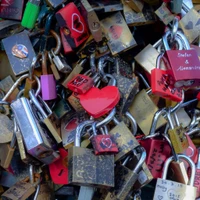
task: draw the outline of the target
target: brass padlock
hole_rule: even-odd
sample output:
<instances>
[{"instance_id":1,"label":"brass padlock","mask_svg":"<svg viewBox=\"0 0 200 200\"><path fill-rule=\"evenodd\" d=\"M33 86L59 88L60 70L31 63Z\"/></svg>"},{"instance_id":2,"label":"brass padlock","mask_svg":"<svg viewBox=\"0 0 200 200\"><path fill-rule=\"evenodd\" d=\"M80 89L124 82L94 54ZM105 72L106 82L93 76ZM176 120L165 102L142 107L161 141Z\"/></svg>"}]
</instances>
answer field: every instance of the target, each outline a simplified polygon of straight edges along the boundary
<instances>
[{"instance_id":1,"label":"brass padlock","mask_svg":"<svg viewBox=\"0 0 200 200\"><path fill-rule=\"evenodd\" d=\"M184 155L178 155L179 160L180 159L183 159L187 161L191 168L191 177L188 185L187 185L173 181L167 180L166 181L167 173L169 165L174 158L173 157L167 158L169 159L165 162L164 169L162 177L162 179L158 178L154 194L153 200L161 199L163 200L167 200L171 198L171 197L180 199L181 200L186 200L190 199L191 200L195 200L196 198L196 192L197 188L192 185L194 185L195 171L195 165L193 161L188 157Z\"/></svg>"},{"instance_id":2,"label":"brass padlock","mask_svg":"<svg viewBox=\"0 0 200 200\"><path fill-rule=\"evenodd\" d=\"M29 179L28 177L16 183L5 192L2 194L2 198L4 199L17 200L25 200L29 197L35 192L35 188L40 182L40 175L36 174L37 178L36 182L34 182L35 176L34 178L33 170L33 166L30 166L29 171L30 169L30 175Z\"/></svg>"},{"instance_id":3,"label":"brass padlock","mask_svg":"<svg viewBox=\"0 0 200 200\"><path fill-rule=\"evenodd\" d=\"M158 108L152 101L145 90L141 90L136 96L132 104L129 109L130 112L135 119L138 125L141 129L145 135L147 135L149 134L153 118L154 118L154 114L158 111ZM166 120L161 116L156 126L158 128L166 124Z\"/></svg>"},{"instance_id":4,"label":"brass padlock","mask_svg":"<svg viewBox=\"0 0 200 200\"><path fill-rule=\"evenodd\" d=\"M95 156L95 155L92 149L88 149L86 148L80 147L80 140L83 129L93 124L93 121L87 121L78 125L76 129L75 142L75 146L69 148L68 153L68 167L69 171L68 172L69 184L81 185L82 186L87 186L89 185L99 187L113 187L114 185L114 155L103 155Z\"/></svg>"},{"instance_id":5,"label":"brass padlock","mask_svg":"<svg viewBox=\"0 0 200 200\"><path fill-rule=\"evenodd\" d=\"M146 156L146 151L143 149L144 148L139 146L138 148L140 152L139 160L134 169L129 169L126 165L129 160L129 157L126 158L122 165L120 164L116 166L115 173L115 187L110 190L105 196L105 193L101 199L106 200L112 200L116 199L125 200L138 178L139 173L143 164L144 164Z\"/></svg>"}]
</instances>

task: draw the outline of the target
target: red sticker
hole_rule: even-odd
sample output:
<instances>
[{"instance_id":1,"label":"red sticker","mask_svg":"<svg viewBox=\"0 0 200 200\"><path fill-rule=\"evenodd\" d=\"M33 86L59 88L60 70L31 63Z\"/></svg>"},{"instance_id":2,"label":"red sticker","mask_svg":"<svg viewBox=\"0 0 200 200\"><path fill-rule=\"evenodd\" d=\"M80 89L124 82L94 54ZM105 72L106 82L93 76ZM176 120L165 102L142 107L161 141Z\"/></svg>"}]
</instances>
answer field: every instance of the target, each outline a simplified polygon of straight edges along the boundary
<instances>
[{"instance_id":1,"label":"red sticker","mask_svg":"<svg viewBox=\"0 0 200 200\"><path fill-rule=\"evenodd\" d=\"M61 148L59 149L60 155L60 159L59 159L53 163L49 165L49 169L50 173L52 179L55 184L68 184L68 153L65 149Z\"/></svg>"}]
</instances>

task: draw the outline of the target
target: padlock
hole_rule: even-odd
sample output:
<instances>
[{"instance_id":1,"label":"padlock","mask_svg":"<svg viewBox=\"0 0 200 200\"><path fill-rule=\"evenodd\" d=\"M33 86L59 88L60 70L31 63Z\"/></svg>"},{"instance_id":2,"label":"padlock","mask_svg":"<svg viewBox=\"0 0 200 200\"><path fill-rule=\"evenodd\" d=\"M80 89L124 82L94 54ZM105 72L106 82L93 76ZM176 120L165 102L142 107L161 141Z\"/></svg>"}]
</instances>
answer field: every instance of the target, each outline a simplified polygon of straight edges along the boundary
<instances>
[{"instance_id":1,"label":"padlock","mask_svg":"<svg viewBox=\"0 0 200 200\"><path fill-rule=\"evenodd\" d=\"M106 133L105 135L97 134L96 127L96 123L98 122L94 122L92 126L93 130L93 134L91 138L91 142L93 146L95 154L95 155L108 154L114 154L118 153L118 148L116 144L112 139L112 137L108 134Z\"/></svg>"},{"instance_id":2,"label":"padlock","mask_svg":"<svg viewBox=\"0 0 200 200\"><path fill-rule=\"evenodd\" d=\"M151 71L151 83L152 93L162 97L166 99L170 99L174 101L180 102L182 99L182 90L171 86L171 81L173 84L173 76L172 78L170 74L169 76L168 70L164 70L160 69L160 65L163 54L160 54L157 58L156 64L156 68L152 70Z\"/></svg>"},{"instance_id":3,"label":"padlock","mask_svg":"<svg viewBox=\"0 0 200 200\"><path fill-rule=\"evenodd\" d=\"M113 141L117 144L119 152L115 155L115 162L120 160L122 159L130 153L131 153L132 150L138 146L139 146L139 144L133 134L128 128L123 121L119 122L119 121L115 119L114 122L115 124L116 122L116 126L109 131L109 135L110 134Z\"/></svg>"},{"instance_id":4,"label":"padlock","mask_svg":"<svg viewBox=\"0 0 200 200\"><path fill-rule=\"evenodd\" d=\"M4 168L5 169L7 169L9 166L11 162L11 160L13 156L15 150L16 140L16 136L14 132L10 145L9 143L4 143L0 144L0 153L1 151L0 158L0 166Z\"/></svg>"},{"instance_id":5,"label":"padlock","mask_svg":"<svg viewBox=\"0 0 200 200\"><path fill-rule=\"evenodd\" d=\"M190 46L188 41L184 35L179 31L177 31L177 33L184 42L184 43L186 50L171 50L170 48L167 40L170 33L170 31L168 31L164 34L163 39L163 43L166 51L164 55L165 59L164 58L165 63L167 66L169 74L173 77L174 81L175 82L170 85L174 85L176 87L193 87L199 85L199 80L200 70L199 72L200 66L200 62L197 55L196 51L194 49L190 49Z\"/></svg>"},{"instance_id":6,"label":"padlock","mask_svg":"<svg viewBox=\"0 0 200 200\"><path fill-rule=\"evenodd\" d=\"M157 20L154 11L152 7L148 5L143 3L141 6L141 11L139 12L135 12L137 11L133 10L129 3L127 3L128 1L131 2L140 2L137 0L138 1L129 0L127 1L125 0L123 4L124 4L124 6L123 10L126 22L128 25L129 26L138 26L152 24L156 22Z\"/></svg>"},{"instance_id":7,"label":"padlock","mask_svg":"<svg viewBox=\"0 0 200 200\"><path fill-rule=\"evenodd\" d=\"M136 12L139 13L137 12L142 12L142 10L144 6L144 2L143 2L140 0L135 0L137 1L131 0L125 0L125 4L126 2L131 8L132 9Z\"/></svg>"},{"instance_id":8,"label":"padlock","mask_svg":"<svg viewBox=\"0 0 200 200\"><path fill-rule=\"evenodd\" d=\"M44 131L39 124L34 115L29 102L27 98L21 97L23 98L18 99L11 104L11 108L13 112L23 137L24 142L28 153L42 162L46 164L49 164L55 161L59 158L59 156L52 148L50 142L45 135ZM31 135L31 141L30 138L30 133Z\"/></svg>"},{"instance_id":9,"label":"padlock","mask_svg":"<svg viewBox=\"0 0 200 200\"><path fill-rule=\"evenodd\" d=\"M199 19L199 13L193 8L192 8L190 9L185 3L187 2L183 2L182 7L186 14L179 22L179 26L183 31L185 35L191 44L197 37L198 37L200 32L199 30L200 26ZM193 5L191 6L193 7Z\"/></svg>"},{"instance_id":10,"label":"padlock","mask_svg":"<svg viewBox=\"0 0 200 200\"><path fill-rule=\"evenodd\" d=\"M88 29L86 23L80 13L76 6L72 1L71 3L69 3L63 8L59 10L56 14L56 18L61 28L65 27L66 28L69 30L69 34L64 36L69 43L72 48L75 48L81 45L89 36Z\"/></svg>"},{"instance_id":11,"label":"padlock","mask_svg":"<svg viewBox=\"0 0 200 200\"><path fill-rule=\"evenodd\" d=\"M167 113L167 117L170 127L170 129L168 131L169 137L171 141L173 146L176 153L182 153L187 149L189 145L187 139L187 137L185 135L185 131L181 125L175 127L172 121L172 119L170 109L169 109Z\"/></svg>"},{"instance_id":12,"label":"padlock","mask_svg":"<svg viewBox=\"0 0 200 200\"><path fill-rule=\"evenodd\" d=\"M102 195L105 197L101 198L102 199L108 200L115 199L125 200L131 190L133 186L137 180L142 166L145 161L146 155L146 153L143 147L138 146L137 148L140 154L139 159L137 160L139 160L134 169L129 169L126 165L129 159L125 159L125 161L121 164L117 165L115 171L115 187L110 190L106 195Z\"/></svg>"},{"instance_id":13,"label":"padlock","mask_svg":"<svg viewBox=\"0 0 200 200\"><path fill-rule=\"evenodd\" d=\"M80 74L83 69L84 66L87 60L88 59L81 59L83 60L79 60L76 64L74 68L70 74L69 75L68 74L66 78L62 83L63 86L66 87L69 81L73 79L77 74Z\"/></svg>"},{"instance_id":14,"label":"padlock","mask_svg":"<svg viewBox=\"0 0 200 200\"><path fill-rule=\"evenodd\" d=\"M68 167L69 173L68 177L69 181L69 184L74 184L83 186L87 186L89 185L99 187L113 187L114 185L114 155L101 155L95 156L92 149L82 148L80 146L81 133L86 126L80 124L76 129L75 142L75 146L71 147L68 151ZM86 125L92 125L93 121Z\"/></svg>"},{"instance_id":15,"label":"padlock","mask_svg":"<svg viewBox=\"0 0 200 200\"><path fill-rule=\"evenodd\" d=\"M57 95L56 90L56 85L55 80L53 74L48 74L47 65L47 52L43 52L42 55L42 74L40 78L41 82L42 96L43 100L49 100L56 99Z\"/></svg>"},{"instance_id":16,"label":"padlock","mask_svg":"<svg viewBox=\"0 0 200 200\"><path fill-rule=\"evenodd\" d=\"M186 156L184 155L178 155L178 158L186 160L189 164L191 168L191 176L189 182L189 184L187 185L173 181L167 180L166 181L167 173L169 165L173 159L173 157L167 158L169 159L165 162L162 178L158 178L154 194L153 200L161 199L166 200L167 200L170 198L174 198L182 200L189 200L187 199L195 200L196 196L196 187L192 186L194 185L195 169L195 166L192 160Z\"/></svg>"},{"instance_id":17,"label":"padlock","mask_svg":"<svg viewBox=\"0 0 200 200\"><path fill-rule=\"evenodd\" d=\"M153 177L145 162L144 162L139 173L138 174L138 178L134 185L133 186L134 190L138 190L142 188L144 186L151 182L152 179L153 181ZM126 165L129 169L133 170L136 166L139 161L140 156L140 152L139 154L134 148L133 152L134 153L130 155L130 159L128 161ZM146 159L148 155L147 154L146 152ZM146 150L145 147L144 149Z\"/></svg>"},{"instance_id":18,"label":"padlock","mask_svg":"<svg viewBox=\"0 0 200 200\"><path fill-rule=\"evenodd\" d=\"M40 59L40 55L36 56L38 57L34 57L29 70L29 77L26 79L24 91L24 97L28 98L29 96L29 92L32 88L33 90L36 83L36 80L34 78L34 69L38 60Z\"/></svg>"},{"instance_id":19,"label":"padlock","mask_svg":"<svg viewBox=\"0 0 200 200\"><path fill-rule=\"evenodd\" d=\"M50 63L50 67L53 73L54 77L56 81L60 80L61 77L59 73L57 68L56 67L53 61L51 51L48 52L48 56Z\"/></svg>"},{"instance_id":20,"label":"padlock","mask_svg":"<svg viewBox=\"0 0 200 200\"><path fill-rule=\"evenodd\" d=\"M65 3L67 1L65 0L47 0L47 4L54 9L55 9L59 6Z\"/></svg>"},{"instance_id":21,"label":"padlock","mask_svg":"<svg viewBox=\"0 0 200 200\"><path fill-rule=\"evenodd\" d=\"M84 109L80 103L80 101L78 93L73 92L72 95L71 94L69 98L68 96L68 100L70 104L74 109L75 111L80 112L84 111Z\"/></svg>"},{"instance_id":22,"label":"padlock","mask_svg":"<svg viewBox=\"0 0 200 200\"><path fill-rule=\"evenodd\" d=\"M77 75L76 75L73 79L68 82L67 87L74 92L78 93L79 94L83 94L87 92L94 84L94 82L93 78L90 77L85 75L79 74Z\"/></svg>"},{"instance_id":23,"label":"padlock","mask_svg":"<svg viewBox=\"0 0 200 200\"><path fill-rule=\"evenodd\" d=\"M90 31L95 41L98 42L102 41L102 30L100 22L98 17L96 13L93 9L89 2L87 1L89 0L81 0L82 8L82 13L86 20Z\"/></svg>"},{"instance_id":24,"label":"padlock","mask_svg":"<svg viewBox=\"0 0 200 200\"><path fill-rule=\"evenodd\" d=\"M38 17L38 16L40 9L40 5L41 1L39 0L29 0L26 5L26 7L23 15L22 22L21 21L22 26L23 26L30 29L34 28L35 23Z\"/></svg>"},{"instance_id":25,"label":"padlock","mask_svg":"<svg viewBox=\"0 0 200 200\"><path fill-rule=\"evenodd\" d=\"M197 192L196 197L199 197L200 195L200 153L198 148L198 159L196 167L195 178L194 185L197 189Z\"/></svg>"},{"instance_id":26,"label":"padlock","mask_svg":"<svg viewBox=\"0 0 200 200\"><path fill-rule=\"evenodd\" d=\"M69 148L74 145L73 144L75 137L76 129L78 125L79 124L83 122L84 121L88 121L86 120L90 118L88 116L85 112L81 111L83 112L76 112L71 114L67 114L66 116L62 118L61 123L61 131L63 147L66 149L70 149Z\"/></svg>"},{"instance_id":27,"label":"padlock","mask_svg":"<svg viewBox=\"0 0 200 200\"><path fill-rule=\"evenodd\" d=\"M29 197L36 191L35 187L40 183L40 178L38 174L35 174L37 179L35 183L34 179L35 177L34 178L33 168L32 170L33 166L31 164L29 168L30 173L30 177L28 179L28 177L16 183L5 192L2 194L2 198L5 199L17 200L22 199L20 200L25 200Z\"/></svg>"},{"instance_id":28,"label":"padlock","mask_svg":"<svg viewBox=\"0 0 200 200\"><path fill-rule=\"evenodd\" d=\"M14 75L17 76L29 71L29 66L31 66L32 61L35 56L35 53L28 35L26 32L20 32L22 33L15 34L2 40L2 41L11 66L13 71Z\"/></svg>"},{"instance_id":29,"label":"padlock","mask_svg":"<svg viewBox=\"0 0 200 200\"><path fill-rule=\"evenodd\" d=\"M9 119L9 117L3 114L0 114L0 123L1 121L0 126L0 144L4 143L8 143L11 142L11 141L13 137L13 121Z\"/></svg>"},{"instance_id":30,"label":"padlock","mask_svg":"<svg viewBox=\"0 0 200 200\"><path fill-rule=\"evenodd\" d=\"M168 25L172 20L173 22L174 16L170 11L167 6L165 2L163 2L163 3L155 12L156 14L165 25Z\"/></svg>"},{"instance_id":31,"label":"padlock","mask_svg":"<svg viewBox=\"0 0 200 200\"><path fill-rule=\"evenodd\" d=\"M51 49L51 53L53 57L53 61L58 70L63 73L68 74L72 71L72 69L65 59L63 55L61 53L58 55L55 54L53 49L52 51Z\"/></svg>"},{"instance_id":32,"label":"padlock","mask_svg":"<svg viewBox=\"0 0 200 200\"><path fill-rule=\"evenodd\" d=\"M55 198L55 197L52 187L49 187L51 186L47 183L43 183L39 185L39 190L37 196L37 200L45 200L43 199L54 200ZM35 199L36 197L36 193L34 197Z\"/></svg>"},{"instance_id":33,"label":"padlock","mask_svg":"<svg viewBox=\"0 0 200 200\"><path fill-rule=\"evenodd\" d=\"M109 40L108 41L108 45L112 54L112 55L116 55L118 53L123 52L127 50L136 46L137 44L130 31L121 13L119 12L118 12L102 20L101 21L103 27L103 31L106 36Z\"/></svg>"},{"instance_id":34,"label":"padlock","mask_svg":"<svg viewBox=\"0 0 200 200\"><path fill-rule=\"evenodd\" d=\"M38 98L36 98L36 96L34 92L34 90L30 90L32 91L29 91L29 95L31 100L32 105L34 105L39 113L41 114L41 117L42 121L46 126L58 144L62 142L62 140L60 136L60 132L58 128L57 128L55 123L51 121L51 118L52 112L48 105L38 96ZM41 102L42 106L40 104Z\"/></svg>"},{"instance_id":35,"label":"padlock","mask_svg":"<svg viewBox=\"0 0 200 200\"><path fill-rule=\"evenodd\" d=\"M153 118L154 118L154 114L158 111L158 108L153 102L150 98L145 90L143 89L136 95L134 101L133 100L131 107L130 105L129 111L131 114L135 119L138 125L142 131L145 135L148 135L150 131ZM158 128L166 124L166 120L161 116L159 121L156 124L157 128ZM153 135L155 133L154 131Z\"/></svg>"}]
</instances>

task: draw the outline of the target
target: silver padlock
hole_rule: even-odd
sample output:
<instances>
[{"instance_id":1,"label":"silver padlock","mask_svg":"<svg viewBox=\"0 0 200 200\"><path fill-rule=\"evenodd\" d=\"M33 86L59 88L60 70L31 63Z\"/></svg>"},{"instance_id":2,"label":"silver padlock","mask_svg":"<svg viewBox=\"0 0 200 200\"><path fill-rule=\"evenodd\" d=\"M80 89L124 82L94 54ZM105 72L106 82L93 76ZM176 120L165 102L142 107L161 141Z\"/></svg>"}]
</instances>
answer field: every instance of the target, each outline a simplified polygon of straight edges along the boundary
<instances>
[{"instance_id":1,"label":"silver padlock","mask_svg":"<svg viewBox=\"0 0 200 200\"><path fill-rule=\"evenodd\" d=\"M69 73L73 70L72 69L66 61L63 55L62 54L56 55L53 50L51 50L52 58L53 56L53 61L59 71L63 73Z\"/></svg>"},{"instance_id":2,"label":"silver padlock","mask_svg":"<svg viewBox=\"0 0 200 200\"><path fill-rule=\"evenodd\" d=\"M45 131L41 126L34 115L34 114L28 99L27 99L23 97L19 99L18 99L11 104L11 108L13 112L20 130L23 137L24 143L26 147L28 153L39 160L45 164L49 164L55 161L60 157L58 153L53 150L50 142L48 138L49 137L45 135Z\"/></svg>"}]
</instances>

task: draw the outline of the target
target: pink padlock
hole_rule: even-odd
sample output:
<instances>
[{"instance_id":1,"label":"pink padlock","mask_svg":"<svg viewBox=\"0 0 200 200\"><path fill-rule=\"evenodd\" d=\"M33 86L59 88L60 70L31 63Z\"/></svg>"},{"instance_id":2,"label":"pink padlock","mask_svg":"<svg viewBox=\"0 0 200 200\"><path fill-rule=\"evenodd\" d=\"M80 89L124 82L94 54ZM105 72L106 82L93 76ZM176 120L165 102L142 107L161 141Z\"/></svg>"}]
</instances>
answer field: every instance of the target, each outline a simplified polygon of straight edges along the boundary
<instances>
[{"instance_id":1,"label":"pink padlock","mask_svg":"<svg viewBox=\"0 0 200 200\"><path fill-rule=\"evenodd\" d=\"M45 100L50 100L55 99L57 98L56 87L56 82L53 74L48 74L47 67L47 54L48 56L47 52L43 52L42 55L42 74L40 78L41 82L42 94L42 99Z\"/></svg>"}]
</instances>

